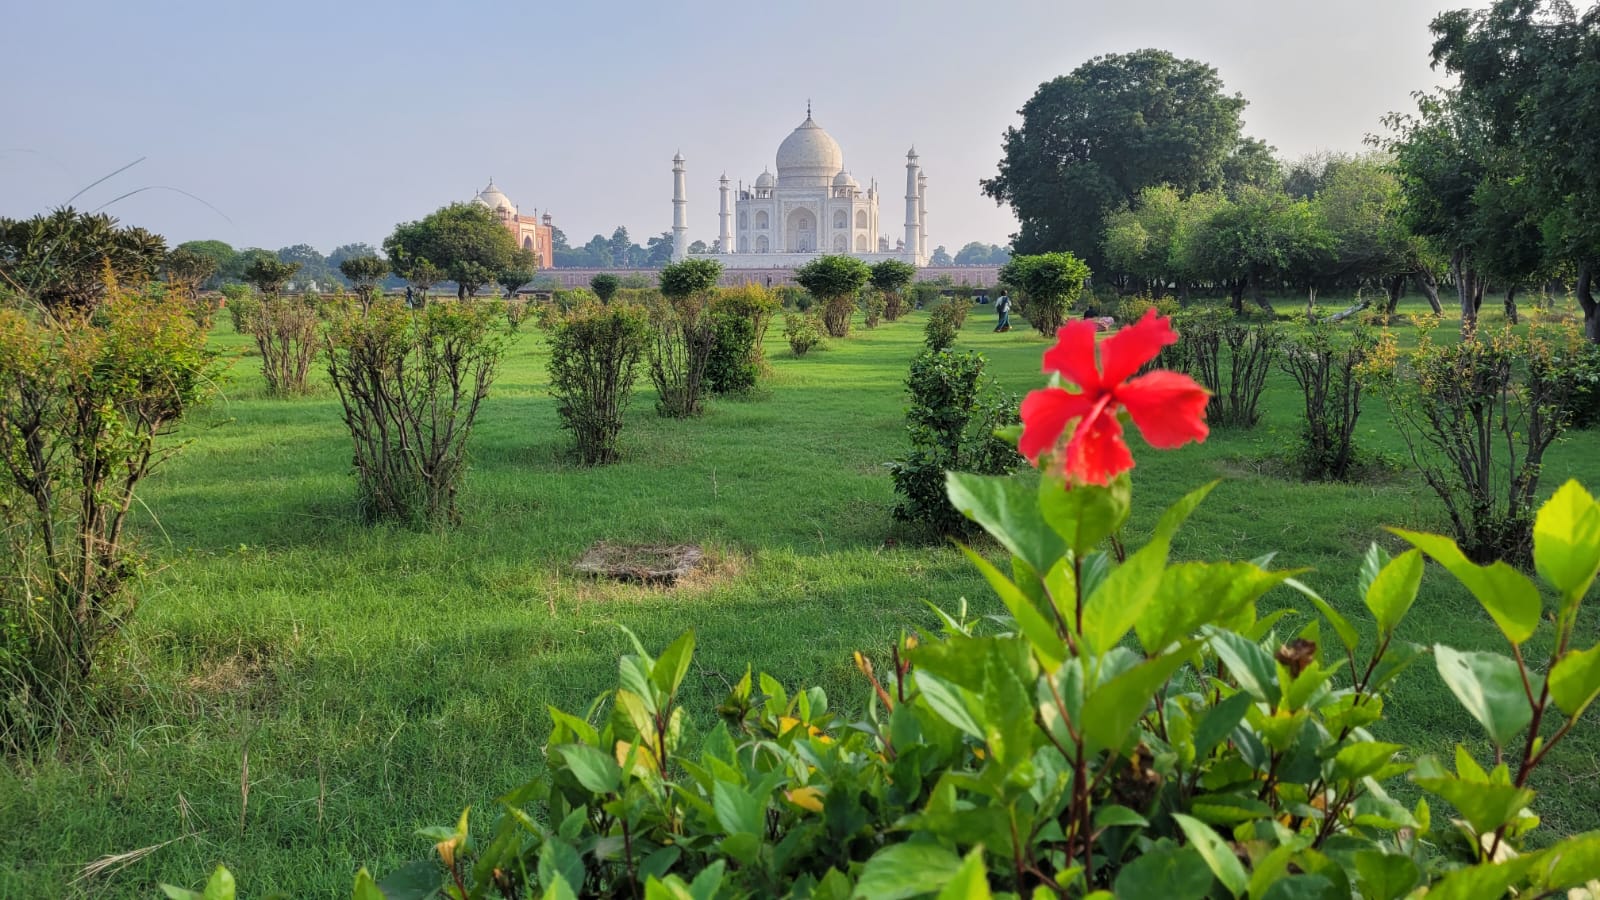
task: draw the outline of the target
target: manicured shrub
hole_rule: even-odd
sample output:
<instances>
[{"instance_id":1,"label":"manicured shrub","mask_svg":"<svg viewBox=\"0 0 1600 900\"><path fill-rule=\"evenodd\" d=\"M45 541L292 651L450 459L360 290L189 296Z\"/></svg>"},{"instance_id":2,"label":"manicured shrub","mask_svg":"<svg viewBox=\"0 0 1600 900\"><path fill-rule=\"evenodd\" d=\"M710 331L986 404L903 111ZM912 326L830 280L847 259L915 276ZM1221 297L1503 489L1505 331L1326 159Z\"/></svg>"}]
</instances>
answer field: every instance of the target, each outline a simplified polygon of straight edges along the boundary
<instances>
[{"instance_id":1,"label":"manicured shrub","mask_svg":"<svg viewBox=\"0 0 1600 900\"><path fill-rule=\"evenodd\" d=\"M602 303L609 303L621 285L620 281L617 276L607 273L601 273L594 276L590 282L590 288Z\"/></svg>"},{"instance_id":2,"label":"manicured shrub","mask_svg":"<svg viewBox=\"0 0 1600 900\"><path fill-rule=\"evenodd\" d=\"M1325 321L1316 321L1300 335L1286 342L1279 359L1280 366L1301 388L1305 414L1296 456L1304 477L1309 480L1345 480L1353 475L1356 463L1355 429L1361 412L1362 386L1359 373L1376 344L1376 338L1369 329L1359 325L1346 332Z\"/></svg>"},{"instance_id":3,"label":"manicured shrub","mask_svg":"<svg viewBox=\"0 0 1600 900\"><path fill-rule=\"evenodd\" d=\"M652 342L650 350L650 374L658 392L657 410L660 415L675 418L698 416L702 413L705 373L716 344L716 329L708 308L722 268L715 260L689 259L664 267L660 277L662 298L651 307Z\"/></svg>"},{"instance_id":4,"label":"manicured shrub","mask_svg":"<svg viewBox=\"0 0 1600 900\"><path fill-rule=\"evenodd\" d=\"M818 257L795 270L794 279L824 305L823 321L829 335L838 339L848 335L857 295L870 278L870 268L863 262L851 256L829 255Z\"/></svg>"},{"instance_id":5,"label":"manicured shrub","mask_svg":"<svg viewBox=\"0 0 1600 900\"><path fill-rule=\"evenodd\" d=\"M339 397L353 445L359 509L366 520L435 526L455 524L461 519L456 500L467 469L466 445L509 338L501 301L469 299L433 304L413 312L397 299L380 301L368 313L346 312L329 322L324 347L332 383Z\"/></svg>"},{"instance_id":6,"label":"manicured shrub","mask_svg":"<svg viewBox=\"0 0 1600 900\"><path fill-rule=\"evenodd\" d=\"M807 314L785 314L785 335L794 356L803 356L809 351L822 343L823 339L822 332L815 317Z\"/></svg>"},{"instance_id":7,"label":"manicured shrub","mask_svg":"<svg viewBox=\"0 0 1600 900\"><path fill-rule=\"evenodd\" d=\"M985 373L985 359L976 352L957 353L930 349L914 357L906 383L911 400L906 419L911 448L907 456L890 463L890 473L899 501L894 510L895 517L938 535L962 535L973 526L947 499L945 488L946 472L970 472L993 475L1006 473L1022 461L1012 444L995 432L1016 422L1016 398L1004 395Z\"/></svg>"},{"instance_id":8,"label":"manicured shrub","mask_svg":"<svg viewBox=\"0 0 1600 900\"><path fill-rule=\"evenodd\" d=\"M1118 323L1125 325L1134 323L1143 318L1147 311L1154 309L1159 315L1173 317L1181 314L1182 306L1173 298L1152 298L1147 295L1134 295L1119 299L1115 305L1114 316Z\"/></svg>"},{"instance_id":9,"label":"manicured shrub","mask_svg":"<svg viewBox=\"0 0 1600 900\"><path fill-rule=\"evenodd\" d=\"M1476 333L1469 328L1459 342L1435 341L1431 333L1437 318L1420 319L1417 349L1402 353L1393 335L1386 333L1362 373L1384 397L1415 467L1446 508L1455 539L1473 561L1507 559L1524 565L1532 558L1534 510L1544 454L1566 428L1569 403L1579 375L1570 362L1581 340L1576 330Z\"/></svg>"},{"instance_id":10,"label":"manicured shrub","mask_svg":"<svg viewBox=\"0 0 1600 900\"><path fill-rule=\"evenodd\" d=\"M749 390L767 367L764 351L764 343L767 331L779 305L773 292L755 284L718 289L711 303L711 313L717 336L712 358L708 364L707 381L716 394Z\"/></svg>"},{"instance_id":11,"label":"manicured shrub","mask_svg":"<svg viewBox=\"0 0 1600 900\"><path fill-rule=\"evenodd\" d=\"M902 260L883 260L870 268L870 284L883 295L884 303L883 317L890 322L896 321L905 312L906 306L904 299L906 290L914 278L916 271L914 267Z\"/></svg>"},{"instance_id":12,"label":"manicured shrub","mask_svg":"<svg viewBox=\"0 0 1600 900\"><path fill-rule=\"evenodd\" d=\"M1187 370L1212 394L1207 417L1213 424L1225 427L1250 428L1260 421L1259 403L1266 386L1266 380L1278 357L1282 340L1282 330L1271 322L1241 317L1226 309L1208 308L1188 312L1178 320L1180 342L1186 345L1181 353L1187 357Z\"/></svg>"},{"instance_id":13,"label":"manicured shrub","mask_svg":"<svg viewBox=\"0 0 1600 900\"><path fill-rule=\"evenodd\" d=\"M528 316L529 308L529 300L520 296L513 296L504 301L505 312L509 330L513 333L520 331L521 326Z\"/></svg>"},{"instance_id":14,"label":"manicured shrub","mask_svg":"<svg viewBox=\"0 0 1600 900\"><path fill-rule=\"evenodd\" d=\"M213 394L221 370L187 304L178 296L126 294L112 281L98 300L92 318L60 305L54 315L19 305L0 306L0 753L30 752L86 711L81 699L108 647L129 621L139 601L129 587L141 570L142 557L124 532L143 478L177 449L163 441L187 412Z\"/></svg>"},{"instance_id":15,"label":"manicured shrub","mask_svg":"<svg viewBox=\"0 0 1600 900\"><path fill-rule=\"evenodd\" d=\"M1568 426L1575 429L1591 429L1600 424L1600 346L1592 343L1583 343L1569 352L1558 355L1557 364L1572 373L1572 386L1567 405Z\"/></svg>"},{"instance_id":16,"label":"manicured shrub","mask_svg":"<svg viewBox=\"0 0 1600 900\"><path fill-rule=\"evenodd\" d=\"M1090 274L1089 267L1070 252L1015 256L1000 269L999 277L1002 283L1012 288L1014 303L1019 295L1024 299L1014 312L1025 317L1042 335L1053 336L1065 320L1072 303L1078 298Z\"/></svg>"},{"instance_id":17,"label":"manicured shrub","mask_svg":"<svg viewBox=\"0 0 1600 900\"><path fill-rule=\"evenodd\" d=\"M967 549L1008 615L972 617L964 604L940 612L939 630L902 636L881 653L856 652L864 714L840 714L823 691L747 670L714 711L684 702L696 640L688 631L653 657L630 631L616 686L577 714L551 709L551 729L532 781L501 796L495 821L475 834L468 816L418 832L419 861L401 870L411 884L461 897L1215 897L1552 897L1593 884L1600 834L1540 841L1534 805L1541 765L1572 734L1600 693L1600 649L1580 626L1600 562L1600 503L1571 481L1539 511L1534 550L1541 585L1510 567L1476 567L1448 537L1396 530L1409 549L1394 557L1372 545L1355 580L1368 632L1268 557L1216 562L1171 559L1176 535L1215 484L1200 487L1139 528L1146 542L1123 552L1134 462L1112 421L1132 401L1146 439L1204 437L1203 399L1194 383L1165 374L1153 397L1131 381L1086 387L1099 411L1058 422L1055 387L1023 417L1041 472L1036 485L1008 477L951 474L947 497L1003 549L1006 569ZM1511 653L1425 648L1401 638L1425 574L1424 554L1461 583L1503 634ZM1441 683L1482 731L1445 761L1389 739L1398 678L1427 659ZM1118 370L1147 362L1155 347L1120 344ZM220 870L206 889L225 900L233 879ZM1400 802L1392 788L1405 775L1416 801ZM1090 351L1069 368L1106 371ZM362 870L356 897L382 892ZM1302 597L1301 617L1283 616ZM1184 402L1160 402L1174 388Z\"/></svg>"},{"instance_id":18,"label":"manicured shrub","mask_svg":"<svg viewBox=\"0 0 1600 900\"><path fill-rule=\"evenodd\" d=\"M300 298L278 295L266 295L242 302L238 321L254 339L262 361L262 370L269 396L284 397L305 394L309 389L308 378L311 362L319 348L318 332L319 318L317 309Z\"/></svg>"},{"instance_id":19,"label":"manicured shrub","mask_svg":"<svg viewBox=\"0 0 1600 900\"><path fill-rule=\"evenodd\" d=\"M969 308L965 303L944 301L934 306L930 313L924 329L924 342L929 351L938 352L953 346L965 321Z\"/></svg>"},{"instance_id":20,"label":"manicured shrub","mask_svg":"<svg viewBox=\"0 0 1600 900\"><path fill-rule=\"evenodd\" d=\"M867 288L862 291L860 298L860 306L863 316L863 325L870 330L876 328L885 315L887 304L884 294L874 288Z\"/></svg>"},{"instance_id":21,"label":"manicured shrub","mask_svg":"<svg viewBox=\"0 0 1600 900\"><path fill-rule=\"evenodd\" d=\"M602 465L618 460L623 416L629 403L640 359L650 341L648 312L639 307L618 303L604 305L592 302L551 316L546 322L550 352L549 367L551 391L557 400L557 411L563 427L573 433L579 457L585 465Z\"/></svg>"},{"instance_id":22,"label":"manicured shrub","mask_svg":"<svg viewBox=\"0 0 1600 900\"><path fill-rule=\"evenodd\" d=\"M228 314L234 331L239 334L248 334L246 326L250 316L259 302L250 285L230 283L221 286L219 290L224 298L224 308Z\"/></svg>"}]
</instances>

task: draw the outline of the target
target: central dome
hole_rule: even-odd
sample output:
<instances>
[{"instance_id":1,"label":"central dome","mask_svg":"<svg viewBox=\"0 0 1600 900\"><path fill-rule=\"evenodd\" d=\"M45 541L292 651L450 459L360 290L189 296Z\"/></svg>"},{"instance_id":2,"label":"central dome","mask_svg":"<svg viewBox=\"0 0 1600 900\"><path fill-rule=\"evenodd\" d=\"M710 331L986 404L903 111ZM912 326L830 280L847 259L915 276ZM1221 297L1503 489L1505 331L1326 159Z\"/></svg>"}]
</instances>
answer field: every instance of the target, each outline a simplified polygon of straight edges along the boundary
<instances>
[{"instance_id":1,"label":"central dome","mask_svg":"<svg viewBox=\"0 0 1600 900\"><path fill-rule=\"evenodd\" d=\"M807 119L784 140L777 151L778 182L784 187L828 187L834 176L843 169L843 154L837 142L808 115Z\"/></svg>"}]
</instances>

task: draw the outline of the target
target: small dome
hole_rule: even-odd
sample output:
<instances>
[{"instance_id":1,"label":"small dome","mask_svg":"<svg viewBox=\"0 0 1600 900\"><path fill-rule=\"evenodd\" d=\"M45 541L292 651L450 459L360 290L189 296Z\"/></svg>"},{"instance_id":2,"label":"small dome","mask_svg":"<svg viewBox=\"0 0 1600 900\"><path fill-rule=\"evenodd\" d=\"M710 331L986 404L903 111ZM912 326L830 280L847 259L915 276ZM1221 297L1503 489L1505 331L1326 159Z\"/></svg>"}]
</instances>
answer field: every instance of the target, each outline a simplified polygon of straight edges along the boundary
<instances>
[{"instance_id":1,"label":"small dome","mask_svg":"<svg viewBox=\"0 0 1600 900\"><path fill-rule=\"evenodd\" d=\"M492 178L488 185L474 199L491 209L503 208L510 210L515 210L517 206L493 183Z\"/></svg>"},{"instance_id":2,"label":"small dome","mask_svg":"<svg viewBox=\"0 0 1600 900\"><path fill-rule=\"evenodd\" d=\"M762 174L758 176L755 182L755 186L759 188L768 188L775 187L777 183L777 179L768 171L764 170Z\"/></svg>"},{"instance_id":3,"label":"small dome","mask_svg":"<svg viewBox=\"0 0 1600 900\"><path fill-rule=\"evenodd\" d=\"M845 171L841 170L837 175L835 175L832 182L835 187L846 187L851 186L853 182L849 174Z\"/></svg>"},{"instance_id":4,"label":"small dome","mask_svg":"<svg viewBox=\"0 0 1600 900\"><path fill-rule=\"evenodd\" d=\"M826 186L835 174L843 170L843 154L837 142L809 117L784 140L777 151L778 174L781 179L796 186L811 187Z\"/></svg>"}]
</instances>

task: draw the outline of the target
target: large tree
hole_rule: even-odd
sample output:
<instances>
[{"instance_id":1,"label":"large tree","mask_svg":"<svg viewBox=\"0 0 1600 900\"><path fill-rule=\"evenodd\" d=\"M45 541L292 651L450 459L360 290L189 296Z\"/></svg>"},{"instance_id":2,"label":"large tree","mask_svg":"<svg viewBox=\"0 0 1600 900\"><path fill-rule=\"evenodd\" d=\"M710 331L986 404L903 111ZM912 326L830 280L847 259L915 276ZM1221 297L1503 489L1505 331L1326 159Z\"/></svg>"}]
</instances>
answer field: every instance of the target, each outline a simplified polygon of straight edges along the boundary
<instances>
[{"instance_id":1,"label":"large tree","mask_svg":"<svg viewBox=\"0 0 1600 900\"><path fill-rule=\"evenodd\" d=\"M185 242L174 248L174 252L181 250L212 259L215 264L214 273L202 283L201 287L205 289L214 289L227 281L241 281L242 262L238 260L238 254L232 246L220 240L195 240Z\"/></svg>"},{"instance_id":2,"label":"large tree","mask_svg":"<svg viewBox=\"0 0 1600 900\"><path fill-rule=\"evenodd\" d=\"M1096 269L1101 258L1100 229L1104 214L1129 202L1146 186L1169 183L1182 195L1223 185L1226 163L1241 148L1240 115L1246 104L1242 96L1226 94L1216 70L1198 61L1181 59L1158 49L1094 58L1067 75L1043 84L1021 109L1022 126L1006 130L997 176L979 182L983 191L998 202L1011 205L1022 227L1012 244L1018 254L1069 249ZM1256 156L1253 145L1245 155Z\"/></svg>"},{"instance_id":3,"label":"large tree","mask_svg":"<svg viewBox=\"0 0 1600 900\"><path fill-rule=\"evenodd\" d=\"M1581 14L1565 0L1499 0L1484 11L1460 10L1441 15L1431 25L1436 37L1433 60L1459 79L1458 101L1466 113L1482 124L1481 138L1494 150L1494 163L1524 178L1555 257L1577 269L1577 293L1589 338L1600 343L1600 310L1593 295L1593 281L1600 266L1600 5L1592 5Z\"/></svg>"},{"instance_id":4,"label":"large tree","mask_svg":"<svg viewBox=\"0 0 1600 900\"><path fill-rule=\"evenodd\" d=\"M415 282L412 273L424 260L457 286L458 299L465 299L496 279L499 273L511 268L518 248L511 233L481 204L457 203L440 209L419 221L401 224L384 243L384 249L395 271L403 277Z\"/></svg>"},{"instance_id":5,"label":"large tree","mask_svg":"<svg viewBox=\"0 0 1600 900\"><path fill-rule=\"evenodd\" d=\"M1288 282L1309 286L1331 249L1332 240L1321 225L1309 201L1294 199L1280 191L1245 189L1237 198L1220 202L1186 242L1187 266L1196 273L1228 288L1233 309L1241 312L1247 289L1263 309L1271 310L1263 291L1271 284Z\"/></svg>"},{"instance_id":6,"label":"large tree","mask_svg":"<svg viewBox=\"0 0 1600 900\"><path fill-rule=\"evenodd\" d=\"M153 280L168 256L164 239L142 228L119 226L115 218L102 214L88 214L66 207L25 220L0 219L0 292L16 291L51 308L87 311L95 307L106 293L108 272L123 288L137 288Z\"/></svg>"}]
</instances>

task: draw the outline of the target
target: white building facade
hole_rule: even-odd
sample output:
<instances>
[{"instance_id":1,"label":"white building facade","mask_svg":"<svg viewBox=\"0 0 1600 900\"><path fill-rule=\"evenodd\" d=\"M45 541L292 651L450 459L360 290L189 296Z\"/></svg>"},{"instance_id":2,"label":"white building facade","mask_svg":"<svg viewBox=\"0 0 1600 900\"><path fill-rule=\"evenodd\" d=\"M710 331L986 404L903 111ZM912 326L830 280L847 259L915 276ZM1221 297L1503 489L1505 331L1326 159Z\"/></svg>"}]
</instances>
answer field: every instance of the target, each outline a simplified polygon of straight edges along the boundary
<instances>
[{"instance_id":1,"label":"white building facade","mask_svg":"<svg viewBox=\"0 0 1600 900\"><path fill-rule=\"evenodd\" d=\"M837 142L813 120L808 109L807 118L782 142L777 151L777 175L765 170L748 188L741 184L735 192L725 174L719 180L719 232L717 253L705 254L729 268L795 268L823 254L850 255L871 263L893 258L920 267L927 264L925 181L914 147L907 155L905 236L892 243L880 230L879 207L881 191L874 182L864 189L845 167L843 154ZM673 159L674 187L674 261L687 256L687 191L685 162L680 154Z\"/></svg>"}]
</instances>

